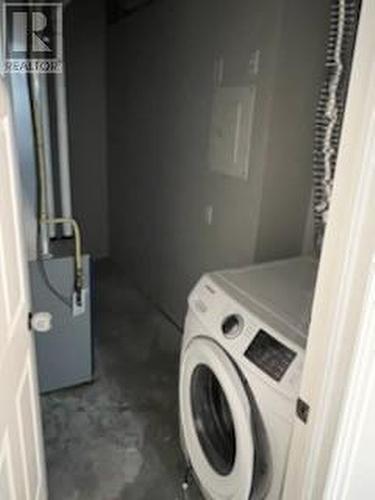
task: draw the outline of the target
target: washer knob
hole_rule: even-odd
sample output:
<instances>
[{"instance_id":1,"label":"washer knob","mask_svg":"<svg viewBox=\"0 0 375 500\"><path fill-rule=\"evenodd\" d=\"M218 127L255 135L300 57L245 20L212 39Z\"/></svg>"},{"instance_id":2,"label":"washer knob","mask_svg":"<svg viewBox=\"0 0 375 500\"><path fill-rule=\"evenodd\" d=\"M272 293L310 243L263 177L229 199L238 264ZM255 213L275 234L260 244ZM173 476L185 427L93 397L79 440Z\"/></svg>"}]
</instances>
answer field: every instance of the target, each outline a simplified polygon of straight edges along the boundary
<instances>
[{"instance_id":1,"label":"washer knob","mask_svg":"<svg viewBox=\"0 0 375 500\"><path fill-rule=\"evenodd\" d=\"M242 318L238 315L233 314L225 318L225 319L222 324L222 331L225 337L231 338L235 338L236 337L241 333L243 326L243 322Z\"/></svg>"},{"instance_id":2,"label":"washer knob","mask_svg":"<svg viewBox=\"0 0 375 500\"><path fill-rule=\"evenodd\" d=\"M51 331L52 327L52 314L48 312L38 312L34 314L30 313L29 318L29 328L34 331L40 333L46 333Z\"/></svg>"}]
</instances>

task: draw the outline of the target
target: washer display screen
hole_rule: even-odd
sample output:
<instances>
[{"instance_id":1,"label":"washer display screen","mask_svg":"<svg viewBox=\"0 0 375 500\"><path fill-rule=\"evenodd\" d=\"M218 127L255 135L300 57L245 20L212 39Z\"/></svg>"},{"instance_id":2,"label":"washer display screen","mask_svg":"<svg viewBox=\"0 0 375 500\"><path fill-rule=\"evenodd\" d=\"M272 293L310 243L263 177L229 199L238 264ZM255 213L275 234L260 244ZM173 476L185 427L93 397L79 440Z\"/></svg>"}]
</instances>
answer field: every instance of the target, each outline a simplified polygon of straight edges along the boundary
<instances>
[{"instance_id":1,"label":"washer display screen","mask_svg":"<svg viewBox=\"0 0 375 500\"><path fill-rule=\"evenodd\" d=\"M248 348L245 353L245 357L275 380L280 381L286 372L288 368L296 356L297 353L287 347L263 330L260 329Z\"/></svg>"}]
</instances>

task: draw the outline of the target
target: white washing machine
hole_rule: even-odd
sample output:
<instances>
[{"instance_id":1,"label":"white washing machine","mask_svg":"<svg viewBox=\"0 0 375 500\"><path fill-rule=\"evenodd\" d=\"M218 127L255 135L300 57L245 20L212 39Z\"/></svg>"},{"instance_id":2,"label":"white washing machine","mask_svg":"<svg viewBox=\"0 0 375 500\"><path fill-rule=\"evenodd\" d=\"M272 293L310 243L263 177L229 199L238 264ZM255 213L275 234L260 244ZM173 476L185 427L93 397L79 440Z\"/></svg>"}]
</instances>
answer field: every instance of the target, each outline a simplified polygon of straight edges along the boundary
<instances>
[{"instance_id":1,"label":"white washing machine","mask_svg":"<svg viewBox=\"0 0 375 500\"><path fill-rule=\"evenodd\" d=\"M239 269L208 274L203 276L189 296L189 308L186 320L180 363L179 397L181 438L184 453L205 497L212 500L280 499L281 494L303 364L317 269L317 264L312 258L302 257Z\"/></svg>"}]
</instances>

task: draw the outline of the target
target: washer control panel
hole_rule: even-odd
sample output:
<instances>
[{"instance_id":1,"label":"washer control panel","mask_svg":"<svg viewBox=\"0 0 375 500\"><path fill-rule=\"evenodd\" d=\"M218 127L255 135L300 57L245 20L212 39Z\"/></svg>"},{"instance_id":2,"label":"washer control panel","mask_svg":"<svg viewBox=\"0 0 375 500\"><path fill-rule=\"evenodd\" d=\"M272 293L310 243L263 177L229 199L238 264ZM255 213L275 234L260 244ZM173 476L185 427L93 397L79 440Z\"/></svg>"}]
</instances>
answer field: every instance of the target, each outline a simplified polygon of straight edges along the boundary
<instances>
[{"instance_id":1,"label":"washer control panel","mask_svg":"<svg viewBox=\"0 0 375 500\"><path fill-rule=\"evenodd\" d=\"M278 382L282 379L291 364L297 355L297 353L280 342L263 330L259 330L249 346L245 352L245 357L273 379Z\"/></svg>"}]
</instances>

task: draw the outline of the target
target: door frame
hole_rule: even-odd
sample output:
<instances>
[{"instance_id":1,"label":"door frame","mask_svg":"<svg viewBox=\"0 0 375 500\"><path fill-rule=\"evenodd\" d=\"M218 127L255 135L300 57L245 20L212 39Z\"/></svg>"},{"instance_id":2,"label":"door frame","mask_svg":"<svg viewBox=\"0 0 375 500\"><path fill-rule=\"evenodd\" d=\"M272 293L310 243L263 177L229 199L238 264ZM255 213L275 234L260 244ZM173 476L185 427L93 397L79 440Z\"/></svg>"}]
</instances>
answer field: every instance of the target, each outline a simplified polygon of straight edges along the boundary
<instances>
[{"instance_id":1,"label":"door frame","mask_svg":"<svg viewBox=\"0 0 375 500\"><path fill-rule=\"evenodd\" d=\"M368 354L369 346L375 346L375 328L369 328L375 318L375 304L373 292L375 284L375 34L373 23L375 16L375 1L363 0L338 160L331 208L320 265L300 396L310 407L308 422L304 423L296 417L283 496L285 500L341 499L355 486L356 470L360 463L361 453L349 462L349 457L354 446L366 432L366 417L372 408L370 404L364 405L361 395L368 394L374 377L364 377L365 373L372 373L371 358ZM375 478L369 478L375 484Z\"/></svg>"}]
</instances>

